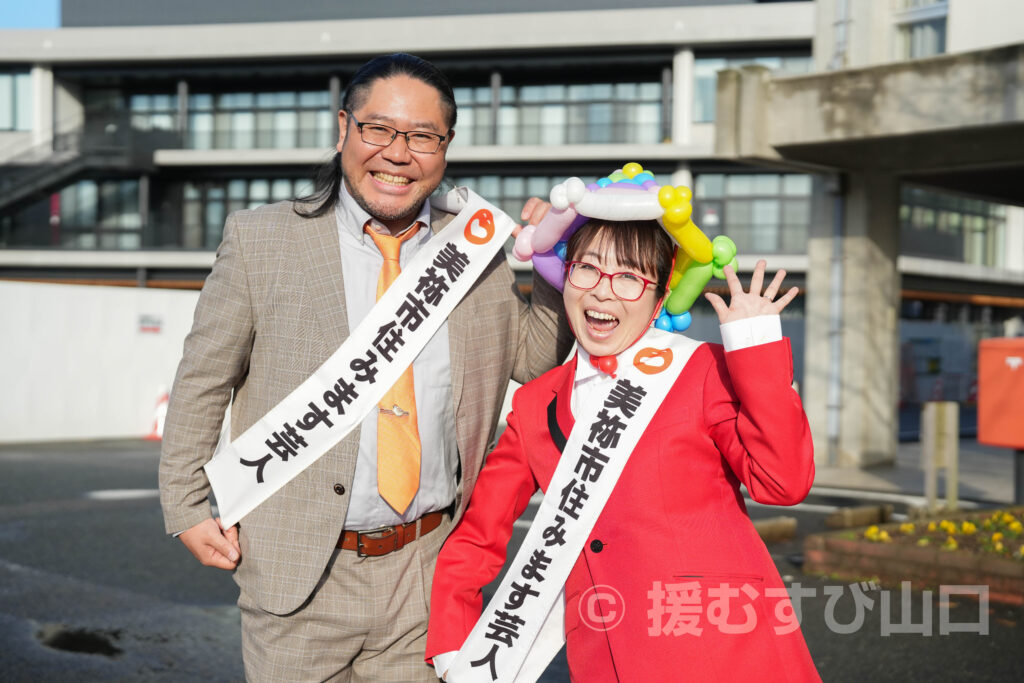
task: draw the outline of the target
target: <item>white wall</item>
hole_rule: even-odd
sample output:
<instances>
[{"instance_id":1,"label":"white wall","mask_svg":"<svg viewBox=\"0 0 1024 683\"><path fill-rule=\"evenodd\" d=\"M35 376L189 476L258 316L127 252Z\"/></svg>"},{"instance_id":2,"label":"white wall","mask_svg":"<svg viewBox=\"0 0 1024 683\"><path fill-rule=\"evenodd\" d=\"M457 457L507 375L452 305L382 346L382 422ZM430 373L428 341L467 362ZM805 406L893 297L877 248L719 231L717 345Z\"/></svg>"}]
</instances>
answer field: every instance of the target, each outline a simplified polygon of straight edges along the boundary
<instances>
[{"instance_id":1,"label":"white wall","mask_svg":"<svg viewBox=\"0 0 1024 683\"><path fill-rule=\"evenodd\" d=\"M953 53L980 49L1024 42L1024 8L1019 0L950 0L947 24L947 52Z\"/></svg>"},{"instance_id":2,"label":"white wall","mask_svg":"<svg viewBox=\"0 0 1024 683\"><path fill-rule=\"evenodd\" d=\"M150 432L161 387L170 388L181 353L184 338L190 328L198 292L151 289L0 282L0 424L0 442L52 441L103 438L141 437ZM142 332L143 317L159 324L159 332Z\"/></svg>"}]
</instances>

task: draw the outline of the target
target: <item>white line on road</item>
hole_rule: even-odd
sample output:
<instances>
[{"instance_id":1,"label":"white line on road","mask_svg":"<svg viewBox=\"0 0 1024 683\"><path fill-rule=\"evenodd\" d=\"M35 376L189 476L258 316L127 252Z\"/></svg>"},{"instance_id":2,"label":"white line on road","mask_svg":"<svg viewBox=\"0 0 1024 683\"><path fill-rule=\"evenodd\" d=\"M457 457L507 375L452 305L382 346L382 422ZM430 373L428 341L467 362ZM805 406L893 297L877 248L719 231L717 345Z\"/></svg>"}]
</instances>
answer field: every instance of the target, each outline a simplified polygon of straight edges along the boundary
<instances>
[{"instance_id":1,"label":"white line on road","mask_svg":"<svg viewBox=\"0 0 1024 683\"><path fill-rule=\"evenodd\" d=\"M87 492L84 496L89 499L106 501L129 500L152 498L159 497L159 489L111 489L109 490L98 490Z\"/></svg>"}]
</instances>

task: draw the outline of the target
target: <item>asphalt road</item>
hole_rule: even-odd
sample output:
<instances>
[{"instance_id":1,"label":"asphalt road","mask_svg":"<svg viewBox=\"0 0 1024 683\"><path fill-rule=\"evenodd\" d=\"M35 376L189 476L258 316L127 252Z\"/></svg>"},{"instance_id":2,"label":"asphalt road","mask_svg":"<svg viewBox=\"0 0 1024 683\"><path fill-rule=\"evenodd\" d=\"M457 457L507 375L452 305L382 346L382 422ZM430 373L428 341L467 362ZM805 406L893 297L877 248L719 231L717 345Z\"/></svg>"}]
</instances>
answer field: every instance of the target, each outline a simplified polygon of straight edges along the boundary
<instances>
[{"instance_id":1,"label":"asphalt road","mask_svg":"<svg viewBox=\"0 0 1024 683\"><path fill-rule=\"evenodd\" d=\"M0 681L242 681L236 587L227 573L199 566L178 541L165 537L155 491L158 444L135 441L0 447L0 650ZM982 614L975 599L909 593L910 619L904 618L901 592L866 585L863 592L872 604L856 615L852 585L803 576L800 571L801 538L768 546L788 586L798 584L808 597L801 600L802 629L824 682L861 683L868 681L1018 681L1024 664L1024 610L993 605ZM872 502L866 495L827 497L813 495L803 506L786 509L750 506L754 519L785 515L797 517L799 536L823 529L825 515L836 507ZM953 624L987 626L987 634L964 632L941 634L942 613ZM558 656L542 681L567 681L564 656ZM882 633L908 623L925 624L914 633ZM518 529L512 544L518 544L525 530ZM930 605L931 619L924 619L925 604Z\"/></svg>"}]
</instances>

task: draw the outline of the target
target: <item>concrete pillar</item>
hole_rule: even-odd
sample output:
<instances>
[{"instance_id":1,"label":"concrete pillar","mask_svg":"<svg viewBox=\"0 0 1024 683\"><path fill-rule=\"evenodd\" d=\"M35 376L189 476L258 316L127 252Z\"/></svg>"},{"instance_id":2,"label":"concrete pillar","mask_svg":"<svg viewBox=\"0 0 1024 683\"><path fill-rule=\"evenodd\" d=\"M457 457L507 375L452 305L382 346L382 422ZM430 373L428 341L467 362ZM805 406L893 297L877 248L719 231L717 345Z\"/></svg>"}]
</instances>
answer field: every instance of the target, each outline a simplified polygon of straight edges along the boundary
<instances>
[{"instance_id":1,"label":"concrete pillar","mask_svg":"<svg viewBox=\"0 0 1024 683\"><path fill-rule=\"evenodd\" d=\"M690 49L681 49L676 52L673 58L672 70L673 74L673 98L671 136L673 144L684 145L691 143L692 131L692 117L694 93L694 52Z\"/></svg>"},{"instance_id":2,"label":"concrete pillar","mask_svg":"<svg viewBox=\"0 0 1024 683\"><path fill-rule=\"evenodd\" d=\"M843 186L830 198L826 181L817 181L816 206L808 248L809 259L806 310L804 400L814 437L817 463L840 466L864 466L895 462L897 450L897 410L899 371L898 325L900 298L900 278L896 265L899 248L899 182L895 177L876 173L855 173L845 176Z\"/></svg>"},{"instance_id":3,"label":"concrete pillar","mask_svg":"<svg viewBox=\"0 0 1024 683\"><path fill-rule=\"evenodd\" d=\"M1009 270L1020 272L1024 271L1024 207L1007 206L1005 229L1003 237L1004 242L1002 246L1003 254L1003 267Z\"/></svg>"},{"instance_id":4,"label":"concrete pillar","mask_svg":"<svg viewBox=\"0 0 1024 683\"><path fill-rule=\"evenodd\" d=\"M54 135L54 79L52 69L44 66L34 66L31 71L33 106L32 145L41 145L52 142Z\"/></svg>"}]
</instances>

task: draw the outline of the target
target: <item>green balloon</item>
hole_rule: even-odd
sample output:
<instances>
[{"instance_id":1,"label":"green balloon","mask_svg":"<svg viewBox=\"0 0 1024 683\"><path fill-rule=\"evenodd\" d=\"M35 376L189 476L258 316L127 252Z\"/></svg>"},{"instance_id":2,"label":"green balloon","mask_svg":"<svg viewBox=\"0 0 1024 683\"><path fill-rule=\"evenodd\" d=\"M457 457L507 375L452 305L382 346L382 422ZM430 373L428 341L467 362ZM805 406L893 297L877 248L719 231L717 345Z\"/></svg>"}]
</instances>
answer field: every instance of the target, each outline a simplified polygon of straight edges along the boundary
<instances>
[{"instance_id":1,"label":"green balloon","mask_svg":"<svg viewBox=\"0 0 1024 683\"><path fill-rule=\"evenodd\" d=\"M665 309L672 315L680 315L690 309L711 278L713 269L713 263L702 264L693 262L683 274L679 282L670 294L664 304Z\"/></svg>"}]
</instances>

